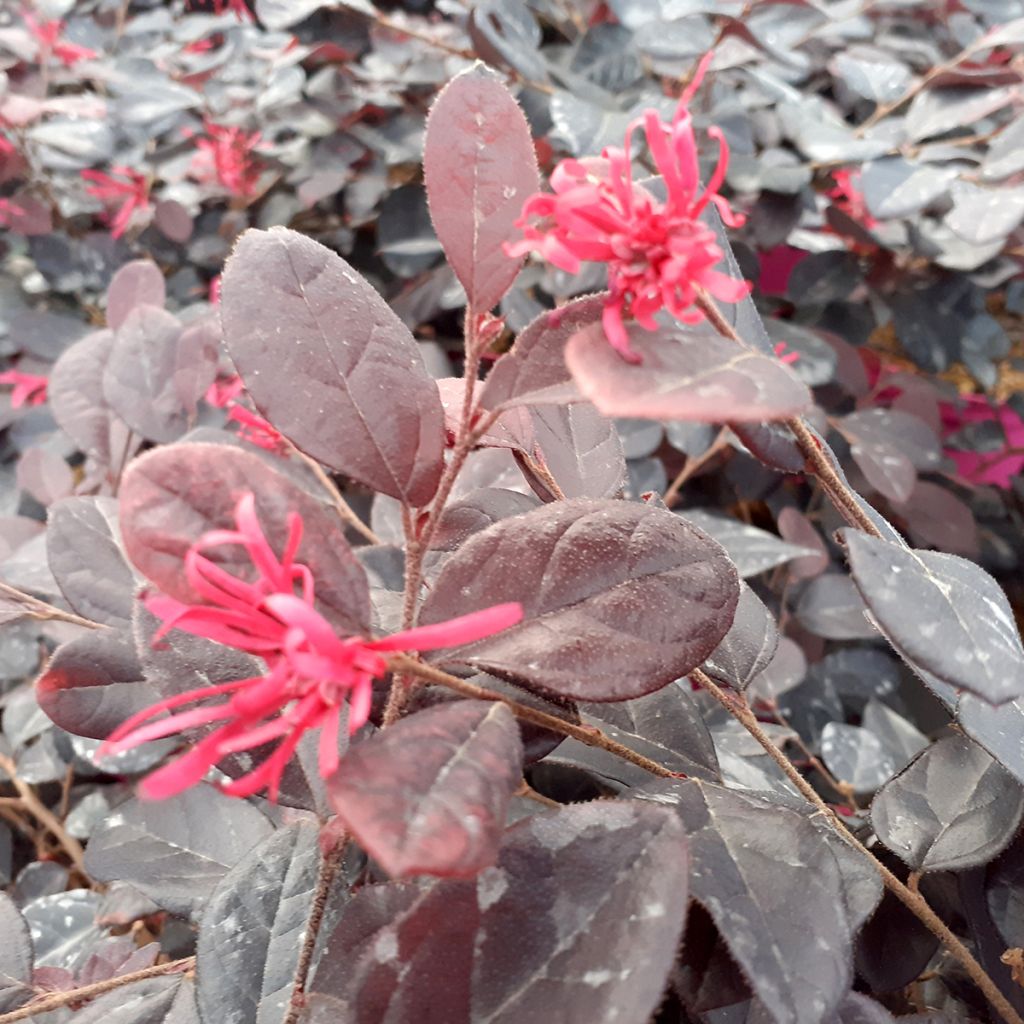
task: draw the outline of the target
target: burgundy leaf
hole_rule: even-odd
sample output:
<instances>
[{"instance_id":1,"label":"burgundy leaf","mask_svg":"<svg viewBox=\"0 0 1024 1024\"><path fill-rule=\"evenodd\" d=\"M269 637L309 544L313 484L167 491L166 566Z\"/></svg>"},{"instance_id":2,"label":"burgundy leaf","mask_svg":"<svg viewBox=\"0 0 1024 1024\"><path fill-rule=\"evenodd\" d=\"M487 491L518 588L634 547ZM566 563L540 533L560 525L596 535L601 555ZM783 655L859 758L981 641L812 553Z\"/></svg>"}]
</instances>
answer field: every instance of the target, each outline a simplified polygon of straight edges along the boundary
<instances>
[{"instance_id":1,"label":"burgundy leaf","mask_svg":"<svg viewBox=\"0 0 1024 1024\"><path fill-rule=\"evenodd\" d=\"M351 748L329 784L330 799L341 821L365 850L393 878L427 874L458 878L472 877L495 862L511 796L522 778L522 748L516 719L504 704L459 700L420 711Z\"/></svg>"},{"instance_id":2,"label":"burgundy leaf","mask_svg":"<svg viewBox=\"0 0 1024 1024\"><path fill-rule=\"evenodd\" d=\"M259 412L300 449L337 471L415 507L427 504L436 490L443 465L443 417L436 386L425 369L413 337L368 282L331 250L293 231L277 228L268 231L250 230L243 234L225 268L222 290L222 319L226 346Z\"/></svg>"},{"instance_id":3,"label":"burgundy leaf","mask_svg":"<svg viewBox=\"0 0 1024 1024\"><path fill-rule=\"evenodd\" d=\"M784 473L800 473L806 469L806 461L789 429L782 423L768 423L735 423L732 428L737 437L750 453L768 467Z\"/></svg>"},{"instance_id":4,"label":"burgundy leaf","mask_svg":"<svg viewBox=\"0 0 1024 1024\"><path fill-rule=\"evenodd\" d=\"M74 490L75 478L72 469L61 455L40 446L35 446L27 450L18 461L16 472L17 485L40 504L46 507L67 496Z\"/></svg>"},{"instance_id":5,"label":"burgundy leaf","mask_svg":"<svg viewBox=\"0 0 1024 1024\"><path fill-rule=\"evenodd\" d=\"M120 420L104 400L102 384L106 365L113 347L114 337L113 332L104 330L93 333L72 344L55 363L48 386L49 405L57 422L81 450L108 465L112 459L112 432Z\"/></svg>"},{"instance_id":6,"label":"burgundy leaf","mask_svg":"<svg viewBox=\"0 0 1024 1024\"><path fill-rule=\"evenodd\" d=\"M364 887L352 899L329 938L312 986L313 1000L342 1005L349 1024L424 1024L520 1024L525 1021L560 1021L605 1024L647 1021L659 1003L677 948L687 903L688 859L685 838L672 810L631 801L604 801L572 806L531 817L508 831L498 862L473 881L444 880L421 886L398 883Z\"/></svg>"},{"instance_id":7,"label":"burgundy leaf","mask_svg":"<svg viewBox=\"0 0 1024 1024\"><path fill-rule=\"evenodd\" d=\"M163 308L166 298L166 290L163 274L155 263L146 258L125 263L114 275L107 290L107 326L113 330L118 330L132 311L142 305Z\"/></svg>"},{"instance_id":8,"label":"burgundy leaf","mask_svg":"<svg viewBox=\"0 0 1024 1024\"><path fill-rule=\"evenodd\" d=\"M531 410L536 444L548 469L564 495L570 498L592 497L601 498L614 497L621 492L626 476L626 465L622 443L614 422L604 416L588 401L562 406L543 406Z\"/></svg>"},{"instance_id":9,"label":"burgundy leaf","mask_svg":"<svg viewBox=\"0 0 1024 1024\"><path fill-rule=\"evenodd\" d=\"M979 552L978 524L970 507L948 489L938 484L923 480L918 480L913 492L907 501L899 507L900 514L906 519L907 529L913 542L917 545L936 547L946 552L975 559Z\"/></svg>"},{"instance_id":10,"label":"burgundy leaf","mask_svg":"<svg viewBox=\"0 0 1024 1024\"><path fill-rule=\"evenodd\" d=\"M706 322L691 326L678 325L649 332L634 324L629 327L630 344L643 361L639 364L626 363L610 345L600 324L591 325L571 338L566 349L566 360L579 389L606 415L701 422L742 422L784 419L800 413L812 403L809 390L788 367L775 358L722 337Z\"/></svg>"},{"instance_id":11,"label":"burgundy leaf","mask_svg":"<svg viewBox=\"0 0 1024 1024\"><path fill-rule=\"evenodd\" d=\"M521 266L521 259L506 256L502 245L514 236L514 222L520 215L524 201L539 188L538 170L530 130L523 112L498 75L480 62L458 75L441 91L428 116L423 158L424 174L432 220L449 262L467 293L469 307L478 314L493 308L511 286Z\"/></svg>"},{"instance_id":12,"label":"burgundy leaf","mask_svg":"<svg viewBox=\"0 0 1024 1024\"><path fill-rule=\"evenodd\" d=\"M501 488L483 488L473 492L462 500L449 504L441 516L432 543L432 548L447 551L454 551L470 536L505 518L527 512L537 507L536 499L521 493Z\"/></svg>"},{"instance_id":13,"label":"burgundy leaf","mask_svg":"<svg viewBox=\"0 0 1024 1024\"><path fill-rule=\"evenodd\" d=\"M183 559L188 549L208 529L235 529L234 508L241 494L253 491L260 523L279 555L285 542L289 512L301 515L305 529L296 560L309 566L315 576L317 604L322 613L337 627L350 634L367 633L370 620L369 593L364 570L345 541L339 520L305 492L254 454L227 446L192 443L161 447L133 461L124 475L120 492L120 516L126 551L136 567L165 593L188 604L200 602L183 574ZM238 576L254 570L239 545L208 552L207 556Z\"/></svg>"},{"instance_id":14,"label":"burgundy leaf","mask_svg":"<svg viewBox=\"0 0 1024 1024\"><path fill-rule=\"evenodd\" d=\"M778 530L783 539L792 544L818 552L794 559L789 564L789 574L792 579L799 580L813 578L826 570L829 564L828 550L818 531L808 517L794 507L790 506L780 510L777 519Z\"/></svg>"},{"instance_id":15,"label":"burgundy leaf","mask_svg":"<svg viewBox=\"0 0 1024 1024\"><path fill-rule=\"evenodd\" d=\"M1024 650L1009 601L994 579L974 563L947 553L914 550L851 530L844 531L854 581L882 633L913 668L922 668L953 687L963 688L997 705L1024 695Z\"/></svg>"},{"instance_id":16,"label":"burgundy leaf","mask_svg":"<svg viewBox=\"0 0 1024 1024\"><path fill-rule=\"evenodd\" d=\"M174 373L174 386L180 401L190 414L194 414L198 403L215 379L217 373L221 336L219 321L213 316L208 316L187 326L180 335Z\"/></svg>"},{"instance_id":17,"label":"burgundy leaf","mask_svg":"<svg viewBox=\"0 0 1024 1024\"><path fill-rule=\"evenodd\" d=\"M131 623L135 579L122 547L117 517L117 501L108 497L71 497L57 503L49 510L47 533L47 555L50 568L64 596L79 614L95 621L114 626L127 626Z\"/></svg>"},{"instance_id":18,"label":"burgundy leaf","mask_svg":"<svg viewBox=\"0 0 1024 1024\"><path fill-rule=\"evenodd\" d=\"M36 695L40 706L55 724L73 734L94 739L104 739L131 715L153 704L160 696L157 690L147 683L130 634L113 630L94 630L75 638L57 649L36 684Z\"/></svg>"},{"instance_id":19,"label":"burgundy leaf","mask_svg":"<svg viewBox=\"0 0 1024 1024\"><path fill-rule=\"evenodd\" d=\"M138 306L131 311L115 334L112 348L103 373L103 396L112 409L137 433L150 440L168 442L177 439L188 427L188 412L178 393L175 382L182 325L173 315L155 306Z\"/></svg>"},{"instance_id":20,"label":"burgundy leaf","mask_svg":"<svg viewBox=\"0 0 1024 1024\"><path fill-rule=\"evenodd\" d=\"M743 691L772 661L778 648L779 636L777 625L773 616L749 586L743 583L733 623L726 635L704 665L704 669L710 676Z\"/></svg>"},{"instance_id":21,"label":"burgundy leaf","mask_svg":"<svg viewBox=\"0 0 1024 1024\"><path fill-rule=\"evenodd\" d=\"M622 700L651 692L688 673L709 655L730 628L739 594L738 574L719 545L699 530L664 509L620 501L571 500L559 502L501 521L470 538L444 565L421 611L420 622L433 623L498 602L519 601L524 607L524 622L490 638L433 656L435 661L466 664L563 696L591 701Z\"/></svg>"}]
</instances>

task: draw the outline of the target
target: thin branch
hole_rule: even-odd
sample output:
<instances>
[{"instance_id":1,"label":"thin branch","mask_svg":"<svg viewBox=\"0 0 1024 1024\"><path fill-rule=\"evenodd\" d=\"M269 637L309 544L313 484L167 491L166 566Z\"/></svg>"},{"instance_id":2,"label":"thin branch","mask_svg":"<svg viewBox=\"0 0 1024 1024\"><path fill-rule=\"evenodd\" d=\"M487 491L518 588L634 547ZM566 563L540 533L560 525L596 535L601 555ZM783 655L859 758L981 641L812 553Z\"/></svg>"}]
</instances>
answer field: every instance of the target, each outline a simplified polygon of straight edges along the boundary
<instances>
[{"instance_id":1,"label":"thin branch","mask_svg":"<svg viewBox=\"0 0 1024 1024\"><path fill-rule=\"evenodd\" d=\"M372 544L377 545L383 543L372 529L363 522L347 503L336 485L317 460L291 445L292 450L308 466L328 493L332 504L341 519L359 533Z\"/></svg>"},{"instance_id":2,"label":"thin branch","mask_svg":"<svg viewBox=\"0 0 1024 1024\"><path fill-rule=\"evenodd\" d=\"M727 445L727 428L723 427L714 439L711 445L699 456L695 458L688 458L679 473L664 493L663 498L665 505L672 508L680 490L691 477Z\"/></svg>"},{"instance_id":3,"label":"thin branch","mask_svg":"<svg viewBox=\"0 0 1024 1024\"><path fill-rule=\"evenodd\" d=\"M681 778L686 776L669 770L656 762L617 742L596 727L576 725L558 717L522 704L502 694L481 687L403 654L390 657L389 664L392 671L418 676L422 679L444 686L467 698L505 703L519 720L571 737L589 746L607 751L659 777L668 778Z\"/></svg>"},{"instance_id":4,"label":"thin branch","mask_svg":"<svg viewBox=\"0 0 1024 1024\"><path fill-rule=\"evenodd\" d=\"M348 845L348 836L337 839L332 847L322 855L318 877L297 963L289 1006L282 1024L297 1024L305 1004L305 989L312 964L313 956L333 884L337 876Z\"/></svg>"},{"instance_id":5,"label":"thin branch","mask_svg":"<svg viewBox=\"0 0 1024 1024\"><path fill-rule=\"evenodd\" d=\"M24 806L58 841L76 869L83 877L88 878L84 862L84 851L78 840L69 834L60 819L45 806L31 787L18 777L16 764L9 756L0 754L0 769L8 775Z\"/></svg>"},{"instance_id":6,"label":"thin branch","mask_svg":"<svg viewBox=\"0 0 1024 1024\"><path fill-rule=\"evenodd\" d=\"M524 778L516 791L515 795L532 801L542 805L550 809L559 809L565 805L544 795L533 789Z\"/></svg>"},{"instance_id":7,"label":"thin branch","mask_svg":"<svg viewBox=\"0 0 1024 1024\"><path fill-rule=\"evenodd\" d=\"M712 695L748 732L762 747L804 797L820 811L824 819L845 842L869 861L881 877L884 885L933 933L960 964L1007 1024L1024 1024L1023 1020L964 944L935 913L920 895L906 886L849 832L832 809L811 786L764 731L742 696L729 696L706 674L698 668L690 676Z\"/></svg>"},{"instance_id":8,"label":"thin branch","mask_svg":"<svg viewBox=\"0 0 1024 1024\"><path fill-rule=\"evenodd\" d=\"M0 1015L0 1024L12 1024L75 1003L87 1001L113 990L150 978L191 970L195 965L195 957L191 956L179 960L157 965L82 987L50 994L37 999L14 1011Z\"/></svg>"},{"instance_id":9,"label":"thin branch","mask_svg":"<svg viewBox=\"0 0 1024 1024\"><path fill-rule=\"evenodd\" d=\"M0 595L8 598L25 608L25 613L27 617L43 620L60 621L95 629L109 628L104 624L93 621L63 610L23 592L6 583L0 582Z\"/></svg>"}]
</instances>

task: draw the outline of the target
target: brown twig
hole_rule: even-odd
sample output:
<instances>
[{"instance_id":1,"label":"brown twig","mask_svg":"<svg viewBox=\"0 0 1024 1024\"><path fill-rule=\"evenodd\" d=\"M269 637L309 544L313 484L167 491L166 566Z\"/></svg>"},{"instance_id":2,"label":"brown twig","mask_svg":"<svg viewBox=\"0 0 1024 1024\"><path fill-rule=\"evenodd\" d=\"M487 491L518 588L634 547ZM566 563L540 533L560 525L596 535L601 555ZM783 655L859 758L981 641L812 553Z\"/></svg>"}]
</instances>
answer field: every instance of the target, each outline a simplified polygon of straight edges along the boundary
<instances>
[{"instance_id":1,"label":"brown twig","mask_svg":"<svg viewBox=\"0 0 1024 1024\"><path fill-rule=\"evenodd\" d=\"M712 695L754 738L804 797L817 808L825 820L842 839L869 861L881 877L884 885L933 933L960 964L1007 1024L1024 1024L1023 1020L963 943L938 916L918 893L907 887L846 829L834 811L810 785L764 731L742 696L726 694L707 674L697 669L690 676Z\"/></svg>"},{"instance_id":2,"label":"brown twig","mask_svg":"<svg viewBox=\"0 0 1024 1024\"><path fill-rule=\"evenodd\" d=\"M525 799L529 799L550 809L558 809L564 806L564 805L534 790L524 778L516 791L515 795Z\"/></svg>"},{"instance_id":3,"label":"brown twig","mask_svg":"<svg viewBox=\"0 0 1024 1024\"><path fill-rule=\"evenodd\" d=\"M695 458L688 458L680 471L664 493L663 501L669 508L673 506L680 490L690 478L719 452L727 446L727 428L722 428L709 447L700 455Z\"/></svg>"},{"instance_id":4,"label":"brown twig","mask_svg":"<svg viewBox=\"0 0 1024 1024\"><path fill-rule=\"evenodd\" d=\"M157 965L75 989L51 993L33 1001L18 1009L0 1016L0 1024L12 1024L75 1003L87 1001L113 990L150 978L191 970L195 964L195 956L185 958Z\"/></svg>"},{"instance_id":5,"label":"brown twig","mask_svg":"<svg viewBox=\"0 0 1024 1024\"><path fill-rule=\"evenodd\" d=\"M79 841L69 834L58 817L45 806L30 786L18 777L16 764L9 756L0 754L0 770L7 774L26 810L56 838L76 869L83 877L88 878L84 863L84 851Z\"/></svg>"},{"instance_id":6,"label":"brown twig","mask_svg":"<svg viewBox=\"0 0 1024 1024\"><path fill-rule=\"evenodd\" d=\"M60 621L95 629L109 628L105 625L65 611L25 593L6 583L0 582L0 596L4 596L23 606L27 617L45 620Z\"/></svg>"},{"instance_id":7,"label":"brown twig","mask_svg":"<svg viewBox=\"0 0 1024 1024\"><path fill-rule=\"evenodd\" d=\"M444 686L469 699L488 700L505 704L519 720L571 737L589 746L605 750L659 777L668 778L684 777L616 741L595 727L577 725L555 716L521 704L502 694L481 687L403 654L390 657L389 665L393 672L411 675Z\"/></svg>"},{"instance_id":8,"label":"brown twig","mask_svg":"<svg viewBox=\"0 0 1024 1024\"><path fill-rule=\"evenodd\" d=\"M330 497L332 505L342 520L353 528L371 544L378 545L382 543L380 539L370 527L366 525L350 507L333 481L317 460L303 452L293 445L289 445L292 450L310 469L327 492Z\"/></svg>"}]
</instances>

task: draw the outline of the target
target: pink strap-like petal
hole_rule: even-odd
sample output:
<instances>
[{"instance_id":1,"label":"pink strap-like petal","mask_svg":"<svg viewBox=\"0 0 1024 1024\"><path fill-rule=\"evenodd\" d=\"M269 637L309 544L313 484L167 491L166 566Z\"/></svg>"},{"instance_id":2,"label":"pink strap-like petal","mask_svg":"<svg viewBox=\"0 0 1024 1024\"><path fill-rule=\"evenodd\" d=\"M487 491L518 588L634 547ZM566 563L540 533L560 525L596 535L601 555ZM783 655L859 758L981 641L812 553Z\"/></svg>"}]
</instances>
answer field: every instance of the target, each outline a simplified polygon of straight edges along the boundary
<instances>
[{"instance_id":1,"label":"pink strap-like petal","mask_svg":"<svg viewBox=\"0 0 1024 1024\"><path fill-rule=\"evenodd\" d=\"M368 648L381 651L412 650L423 651L463 645L494 634L519 623L523 617L523 607L518 601L498 605L437 624L410 629L366 644Z\"/></svg>"}]
</instances>

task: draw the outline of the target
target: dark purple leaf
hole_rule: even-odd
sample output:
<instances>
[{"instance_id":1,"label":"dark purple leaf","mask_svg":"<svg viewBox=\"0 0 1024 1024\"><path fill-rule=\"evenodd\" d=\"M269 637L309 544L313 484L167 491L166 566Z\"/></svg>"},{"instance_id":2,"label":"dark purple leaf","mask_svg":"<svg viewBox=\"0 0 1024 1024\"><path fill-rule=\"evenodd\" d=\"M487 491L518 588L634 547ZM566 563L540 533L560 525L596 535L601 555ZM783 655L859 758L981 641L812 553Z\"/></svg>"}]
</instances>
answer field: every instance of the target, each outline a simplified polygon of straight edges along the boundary
<instances>
[{"instance_id":1,"label":"dark purple leaf","mask_svg":"<svg viewBox=\"0 0 1024 1024\"><path fill-rule=\"evenodd\" d=\"M107 326L115 332L120 329L131 312L140 306L163 308L166 298L166 290L163 274L155 263L147 259L133 260L122 266L113 277L107 291L107 308L106 312Z\"/></svg>"},{"instance_id":2,"label":"dark purple leaf","mask_svg":"<svg viewBox=\"0 0 1024 1024\"><path fill-rule=\"evenodd\" d=\"M443 417L436 385L427 373L412 335L365 279L331 250L293 231L277 228L267 231L250 230L243 235L224 269L222 294L222 319L226 346L259 412L299 448L333 469L413 506L427 505L436 490L443 464Z\"/></svg>"},{"instance_id":3,"label":"dark purple leaf","mask_svg":"<svg viewBox=\"0 0 1024 1024\"><path fill-rule=\"evenodd\" d=\"M928 137L945 133L965 125L970 125L1012 102L1014 95L1014 88L1008 87L990 89L965 87L953 87L923 90L916 97L907 112L906 127L911 141L916 142Z\"/></svg>"},{"instance_id":4,"label":"dark purple leaf","mask_svg":"<svg viewBox=\"0 0 1024 1024\"><path fill-rule=\"evenodd\" d=\"M905 770L879 791L871 805L871 819L879 839L914 871L956 871L990 862L1007 846L1015 834L1024 811L1024 789L989 753L965 736L953 734L931 745Z\"/></svg>"},{"instance_id":5,"label":"dark purple leaf","mask_svg":"<svg viewBox=\"0 0 1024 1024\"><path fill-rule=\"evenodd\" d=\"M860 182L866 204L871 216L884 219L909 216L928 206L946 193L956 174L954 169L925 164L915 164L899 156L889 156L866 163L861 174Z\"/></svg>"},{"instance_id":6,"label":"dark purple leaf","mask_svg":"<svg viewBox=\"0 0 1024 1024\"><path fill-rule=\"evenodd\" d=\"M785 542L769 532L724 515L698 509L688 509L679 514L715 539L725 550L743 578L754 576L794 559L813 554L813 549L801 547Z\"/></svg>"},{"instance_id":7,"label":"dark purple leaf","mask_svg":"<svg viewBox=\"0 0 1024 1024\"><path fill-rule=\"evenodd\" d=\"M923 480L918 480L912 494L899 508L899 512L906 517L907 529L913 542L919 545L936 547L948 553L974 558L979 554L978 526L971 508L948 489L938 484Z\"/></svg>"},{"instance_id":8,"label":"dark purple leaf","mask_svg":"<svg viewBox=\"0 0 1024 1024\"><path fill-rule=\"evenodd\" d=\"M468 27L475 51L481 59L493 65L510 67L529 80L544 81L547 77L546 63L540 52L541 29L533 13L522 0L485 0L473 8Z\"/></svg>"},{"instance_id":9,"label":"dark purple leaf","mask_svg":"<svg viewBox=\"0 0 1024 1024\"><path fill-rule=\"evenodd\" d=\"M53 722L71 734L95 739L104 739L131 715L155 703L162 695L145 678L131 636L114 630L95 630L74 638L57 649L37 683L36 694L40 706Z\"/></svg>"},{"instance_id":10,"label":"dark purple leaf","mask_svg":"<svg viewBox=\"0 0 1024 1024\"><path fill-rule=\"evenodd\" d=\"M617 496L623 488L626 472L626 467L621 440L614 424L587 401L563 406L542 406L531 410L536 444L548 469L564 495L569 498L608 498Z\"/></svg>"},{"instance_id":11,"label":"dark purple leaf","mask_svg":"<svg viewBox=\"0 0 1024 1024\"><path fill-rule=\"evenodd\" d=\"M481 397L482 408L493 409L517 405L562 404L571 400L581 400L579 390L573 381L565 361L565 347L570 337L587 327L600 321L606 296L599 294L576 299L557 309L541 313L517 337L512 349L497 361L487 379Z\"/></svg>"},{"instance_id":12,"label":"dark purple leaf","mask_svg":"<svg viewBox=\"0 0 1024 1024\"><path fill-rule=\"evenodd\" d=\"M993 921L1008 948L1024 946L1024 856L1020 856L1024 848L1024 837L1019 836L1009 848L992 866L987 881L986 901Z\"/></svg>"},{"instance_id":13,"label":"dark purple leaf","mask_svg":"<svg viewBox=\"0 0 1024 1024\"><path fill-rule=\"evenodd\" d=\"M735 423L732 428L740 442L749 450L752 455L771 468L784 473L800 473L806 469L806 461L789 429L780 423Z\"/></svg>"},{"instance_id":14,"label":"dark purple leaf","mask_svg":"<svg viewBox=\"0 0 1024 1024\"><path fill-rule=\"evenodd\" d=\"M225 446L195 443L162 447L135 460L125 473L120 492L121 521L126 551L136 567L165 593L187 603L198 601L183 573L183 560L188 548L210 529L235 529L234 507L245 492L254 492L259 521L272 546L280 554L286 541L289 513L299 513L305 525L296 560L309 566L315 576L317 604L334 625L348 633L366 633L370 619L369 595L365 572L345 541L338 518L255 454ZM208 556L231 572L253 573L253 565L241 547L213 549Z\"/></svg>"},{"instance_id":15,"label":"dark purple leaf","mask_svg":"<svg viewBox=\"0 0 1024 1024\"><path fill-rule=\"evenodd\" d=\"M425 625L505 601L522 602L524 622L493 637L433 656L437 661L466 664L565 696L587 700L621 700L649 693L688 673L708 656L729 629L740 592L736 572L720 547L703 533L665 510L627 502L576 500L556 503L500 522L473 536L446 562L423 607L420 620Z\"/></svg>"},{"instance_id":16,"label":"dark purple leaf","mask_svg":"<svg viewBox=\"0 0 1024 1024\"><path fill-rule=\"evenodd\" d=\"M609 344L600 323L590 326L572 337L566 349L566 360L580 391L608 416L707 422L740 422L782 419L798 414L810 405L811 398L806 386L778 359L721 337L706 321L692 327L679 325L650 332L634 325L629 328L630 344L643 361L640 365L625 362Z\"/></svg>"},{"instance_id":17,"label":"dark purple leaf","mask_svg":"<svg viewBox=\"0 0 1024 1024\"><path fill-rule=\"evenodd\" d=\"M102 995L75 1014L75 1024L177 1024L178 1019L175 1015L175 1007L183 980L183 975L171 975L140 980Z\"/></svg>"},{"instance_id":18,"label":"dark purple leaf","mask_svg":"<svg viewBox=\"0 0 1024 1024\"><path fill-rule=\"evenodd\" d=\"M99 894L86 889L75 889L35 898L23 908L24 917L29 926L35 957L35 967L60 967L75 972L85 964L103 934L96 924L96 916L100 898Z\"/></svg>"},{"instance_id":19,"label":"dark purple leaf","mask_svg":"<svg viewBox=\"0 0 1024 1024\"><path fill-rule=\"evenodd\" d=\"M111 626L127 626L131 621L135 579L122 547L117 517L117 501L107 497L72 497L56 503L49 512L46 540L49 566L65 598L80 615Z\"/></svg>"},{"instance_id":20,"label":"dark purple leaf","mask_svg":"<svg viewBox=\"0 0 1024 1024\"><path fill-rule=\"evenodd\" d=\"M283 1019L290 1004L296 966L317 880L320 859L317 824L305 822L278 829L253 848L221 878L202 910L197 950L196 995L202 1019L223 1024L257 1024L264 1021ZM333 904L348 898L344 886L337 886L331 898Z\"/></svg>"},{"instance_id":21,"label":"dark purple leaf","mask_svg":"<svg viewBox=\"0 0 1024 1024\"><path fill-rule=\"evenodd\" d=\"M748 697L773 701L781 695L799 685L804 679L807 668L807 660L802 648L788 637L782 636L775 654L769 665L751 681L748 692Z\"/></svg>"},{"instance_id":22,"label":"dark purple leaf","mask_svg":"<svg viewBox=\"0 0 1024 1024\"><path fill-rule=\"evenodd\" d=\"M732 626L702 668L712 677L742 691L772 662L778 647L779 639L778 628L772 615L750 587L743 583Z\"/></svg>"},{"instance_id":23,"label":"dark purple leaf","mask_svg":"<svg viewBox=\"0 0 1024 1024\"><path fill-rule=\"evenodd\" d=\"M896 1024L896 1020L891 1013L880 1004L859 993L851 991L845 998L839 1008L832 1024Z\"/></svg>"},{"instance_id":24,"label":"dark purple leaf","mask_svg":"<svg viewBox=\"0 0 1024 1024\"><path fill-rule=\"evenodd\" d=\"M143 802L133 798L119 807L95 830L86 850L86 867L92 877L101 881L119 880L128 882L170 913L187 916L203 908L224 875L254 847L272 833L272 823L253 805L222 794L212 786L203 783L184 791L172 801Z\"/></svg>"},{"instance_id":25,"label":"dark purple leaf","mask_svg":"<svg viewBox=\"0 0 1024 1024\"><path fill-rule=\"evenodd\" d=\"M789 563L788 570L790 577L795 580L809 579L819 575L826 570L829 564L828 550L817 529L808 517L794 507L790 506L783 509L777 516L778 530L783 539L796 546L817 552L794 559Z\"/></svg>"},{"instance_id":26,"label":"dark purple leaf","mask_svg":"<svg viewBox=\"0 0 1024 1024\"><path fill-rule=\"evenodd\" d=\"M1020 783L1024 786L1024 698L1018 698L1012 701L996 706L970 693L962 693L956 706L958 721L964 732L991 753Z\"/></svg>"},{"instance_id":27,"label":"dark purple leaf","mask_svg":"<svg viewBox=\"0 0 1024 1024\"><path fill-rule=\"evenodd\" d=\"M508 517L526 513L537 507L537 500L530 496L502 488L483 488L473 492L461 500L448 504L439 520L431 548L446 551L454 551L472 535Z\"/></svg>"},{"instance_id":28,"label":"dark purple leaf","mask_svg":"<svg viewBox=\"0 0 1024 1024\"><path fill-rule=\"evenodd\" d=\"M9 1013L25 1003L35 994L31 986L33 969L33 949L27 924L14 903L5 893L0 893L0 931L4 936L4 941L0 949L0 1013Z\"/></svg>"},{"instance_id":29,"label":"dark purple leaf","mask_svg":"<svg viewBox=\"0 0 1024 1024\"><path fill-rule=\"evenodd\" d=\"M112 331L98 331L73 344L58 359L51 374L48 389L49 404L56 421L82 451L97 458L101 463L108 464L121 453L112 454L112 428L119 419L103 398L103 384L104 372L114 344L114 336Z\"/></svg>"},{"instance_id":30,"label":"dark purple leaf","mask_svg":"<svg viewBox=\"0 0 1024 1024\"><path fill-rule=\"evenodd\" d=\"M913 550L848 529L845 535L853 578L881 631L911 667L919 666L949 685L963 688L996 704L1024 695L1024 651L1008 600L996 582L976 564L945 553Z\"/></svg>"},{"instance_id":31,"label":"dark purple leaf","mask_svg":"<svg viewBox=\"0 0 1024 1024\"><path fill-rule=\"evenodd\" d=\"M130 311L115 335L109 357L104 368L102 383L104 400L135 432L150 440L168 442L177 439L188 427L188 412L175 387L175 379L182 325L173 315L156 306L139 306Z\"/></svg>"},{"instance_id":32,"label":"dark purple leaf","mask_svg":"<svg viewBox=\"0 0 1024 1024\"><path fill-rule=\"evenodd\" d=\"M465 288L470 308L478 314L493 308L512 285L522 261L504 254L503 245L517 235L513 224L521 214L524 201L539 189L537 163L527 118L497 73L479 62L451 80L439 94L427 119L423 164L431 217L451 266Z\"/></svg>"},{"instance_id":33,"label":"dark purple leaf","mask_svg":"<svg viewBox=\"0 0 1024 1024\"><path fill-rule=\"evenodd\" d=\"M895 757L884 746L881 740L867 729L839 722L830 722L823 728L819 742L822 759L835 778L849 785L855 793L872 793L890 779L897 769Z\"/></svg>"},{"instance_id":34,"label":"dark purple leaf","mask_svg":"<svg viewBox=\"0 0 1024 1024\"><path fill-rule=\"evenodd\" d=\"M330 799L341 821L372 858L393 878L428 874L455 878L472 877L495 862L509 802L522 777L522 747L515 718L504 704L460 701L422 710L349 749L329 786Z\"/></svg>"},{"instance_id":35,"label":"dark purple leaf","mask_svg":"<svg viewBox=\"0 0 1024 1024\"><path fill-rule=\"evenodd\" d=\"M603 1024L639 1024L648 1020L661 998L682 928L687 898L688 860L681 830L671 811L634 802L600 801L532 816L509 830L497 864L472 881L446 880L419 887L398 883L363 888L352 900L328 942L313 982L313 993L344 1006L350 1024L421 1024L429 1020L451 1024L512 1024L528 1020L560 1019Z\"/></svg>"},{"instance_id":36,"label":"dark purple leaf","mask_svg":"<svg viewBox=\"0 0 1024 1024\"><path fill-rule=\"evenodd\" d=\"M827 573L813 579L801 593L795 609L797 618L804 627L817 636L833 640L868 639L877 637L877 631L865 617L866 606L856 587L849 577L839 573Z\"/></svg>"},{"instance_id":37,"label":"dark purple leaf","mask_svg":"<svg viewBox=\"0 0 1024 1024\"><path fill-rule=\"evenodd\" d=\"M853 921L846 906L843 871L829 841L803 814L753 796L694 780L684 782L661 781L646 788L644 798L673 806L690 839L693 868L690 877L692 896L708 911L755 993L777 1024L819 1024L835 1011L850 988Z\"/></svg>"}]
</instances>

